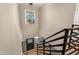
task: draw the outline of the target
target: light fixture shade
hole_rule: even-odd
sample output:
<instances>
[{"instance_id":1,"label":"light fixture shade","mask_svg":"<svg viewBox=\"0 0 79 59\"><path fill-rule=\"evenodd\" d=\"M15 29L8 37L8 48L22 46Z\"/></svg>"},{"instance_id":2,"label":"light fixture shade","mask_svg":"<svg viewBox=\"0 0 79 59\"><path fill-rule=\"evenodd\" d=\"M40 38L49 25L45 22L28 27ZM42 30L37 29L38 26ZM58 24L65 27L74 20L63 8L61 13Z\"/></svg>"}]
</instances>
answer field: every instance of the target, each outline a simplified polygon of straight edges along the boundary
<instances>
[{"instance_id":1,"label":"light fixture shade","mask_svg":"<svg viewBox=\"0 0 79 59\"><path fill-rule=\"evenodd\" d=\"M33 5L33 3L29 3L29 5Z\"/></svg>"}]
</instances>

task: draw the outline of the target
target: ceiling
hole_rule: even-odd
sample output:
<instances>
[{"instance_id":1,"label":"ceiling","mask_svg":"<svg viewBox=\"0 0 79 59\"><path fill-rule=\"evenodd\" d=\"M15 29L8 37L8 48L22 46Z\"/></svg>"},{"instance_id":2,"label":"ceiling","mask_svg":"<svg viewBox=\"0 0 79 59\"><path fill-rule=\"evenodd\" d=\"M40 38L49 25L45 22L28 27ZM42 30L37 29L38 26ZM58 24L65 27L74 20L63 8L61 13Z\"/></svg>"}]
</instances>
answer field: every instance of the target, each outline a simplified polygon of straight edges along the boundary
<instances>
[{"instance_id":1,"label":"ceiling","mask_svg":"<svg viewBox=\"0 0 79 59\"><path fill-rule=\"evenodd\" d=\"M33 7L34 6L38 8L44 4L45 3L33 3ZM29 3L24 3L25 5L29 5Z\"/></svg>"}]
</instances>

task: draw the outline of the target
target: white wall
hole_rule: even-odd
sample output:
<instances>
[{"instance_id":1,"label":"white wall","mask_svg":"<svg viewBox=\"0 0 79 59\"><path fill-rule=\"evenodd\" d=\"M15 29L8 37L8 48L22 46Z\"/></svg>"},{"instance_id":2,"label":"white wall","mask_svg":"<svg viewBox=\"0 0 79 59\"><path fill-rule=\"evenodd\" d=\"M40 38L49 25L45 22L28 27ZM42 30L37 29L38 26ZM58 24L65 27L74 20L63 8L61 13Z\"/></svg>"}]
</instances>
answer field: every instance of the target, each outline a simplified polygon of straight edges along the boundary
<instances>
[{"instance_id":1,"label":"white wall","mask_svg":"<svg viewBox=\"0 0 79 59\"><path fill-rule=\"evenodd\" d=\"M27 3L25 4L21 3L23 4L19 4L19 10L20 22L21 28L23 35L23 40L25 40L27 38L38 36L39 36L39 24L38 13L38 9L36 8L34 8L36 13L36 19L34 24L25 24L25 16L24 18L25 14L24 16L24 10L30 10L31 8Z\"/></svg>"},{"instance_id":2,"label":"white wall","mask_svg":"<svg viewBox=\"0 0 79 59\"><path fill-rule=\"evenodd\" d=\"M79 3L76 4L76 9L75 13L74 22L72 23L77 24L79 24Z\"/></svg>"},{"instance_id":3,"label":"white wall","mask_svg":"<svg viewBox=\"0 0 79 59\"><path fill-rule=\"evenodd\" d=\"M71 4L65 3L66 4L62 3L61 4L59 3L51 3L53 4L49 3L51 4L46 4L40 7L39 9L39 13L40 25L40 35L46 37L47 37L59 31L60 30L64 29L65 28L70 28L73 22L74 18L75 8L75 4L69 3Z\"/></svg>"},{"instance_id":4,"label":"white wall","mask_svg":"<svg viewBox=\"0 0 79 59\"><path fill-rule=\"evenodd\" d=\"M9 55L14 54L22 54L22 50L21 46L22 36L19 24L18 10L18 8L17 4L0 4L0 54L11 54Z\"/></svg>"}]
</instances>

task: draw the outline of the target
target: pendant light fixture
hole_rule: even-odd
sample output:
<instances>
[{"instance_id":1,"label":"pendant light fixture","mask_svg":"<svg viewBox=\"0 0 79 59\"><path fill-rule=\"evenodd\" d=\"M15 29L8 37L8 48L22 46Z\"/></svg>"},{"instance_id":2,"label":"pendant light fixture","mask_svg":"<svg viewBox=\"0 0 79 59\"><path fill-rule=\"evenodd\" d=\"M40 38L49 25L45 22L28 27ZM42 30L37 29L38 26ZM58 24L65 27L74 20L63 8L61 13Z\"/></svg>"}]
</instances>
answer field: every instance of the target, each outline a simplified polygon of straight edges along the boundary
<instances>
[{"instance_id":1,"label":"pendant light fixture","mask_svg":"<svg viewBox=\"0 0 79 59\"><path fill-rule=\"evenodd\" d=\"M29 3L29 9L27 10L25 10L25 23L28 24L34 24L35 22L35 10L33 4L34 3Z\"/></svg>"},{"instance_id":2,"label":"pendant light fixture","mask_svg":"<svg viewBox=\"0 0 79 59\"><path fill-rule=\"evenodd\" d=\"M35 10L34 9L33 3L29 3L31 10Z\"/></svg>"}]
</instances>

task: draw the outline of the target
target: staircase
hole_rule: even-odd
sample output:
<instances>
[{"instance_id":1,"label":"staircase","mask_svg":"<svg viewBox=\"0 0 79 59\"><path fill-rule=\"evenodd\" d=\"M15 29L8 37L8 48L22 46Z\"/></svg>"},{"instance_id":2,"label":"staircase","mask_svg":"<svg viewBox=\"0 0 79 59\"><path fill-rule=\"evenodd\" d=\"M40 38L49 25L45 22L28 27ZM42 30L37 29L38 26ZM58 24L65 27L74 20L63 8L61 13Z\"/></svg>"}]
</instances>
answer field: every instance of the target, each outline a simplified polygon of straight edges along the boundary
<instances>
[{"instance_id":1,"label":"staircase","mask_svg":"<svg viewBox=\"0 0 79 59\"><path fill-rule=\"evenodd\" d=\"M37 47L30 50L25 51L24 54L25 55L79 55L79 25L74 24L76 25L74 25L73 23L72 28L67 28L60 31L52 35L47 37L48 38L44 38L41 42L40 40L40 43L37 43ZM33 45L33 44L34 43L30 44ZM62 34L64 35L61 35ZM33 40L33 42L34 42L34 41ZM30 45L30 47L31 47L31 46ZM33 46L32 45L32 47L33 47Z\"/></svg>"},{"instance_id":2,"label":"staircase","mask_svg":"<svg viewBox=\"0 0 79 59\"><path fill-rule=\"evenodd\" d=\"M48 37L43 39L43 41L40 41L40 44L37 43L37 55L42 55L40 54L45 55L79 55L79 25L72 25L72 28L67 28L60 31ZM50 38L54 37L61 34L62 33L64 32L64 35L60 36L61 37L54 38L50 40ZM59 39L61 42L62 43L59 43ZM54 42L58 42L54 44L53 45ZM61 48L60 49L60 47L61 47Z\"/></svg>"}]
</instances>

